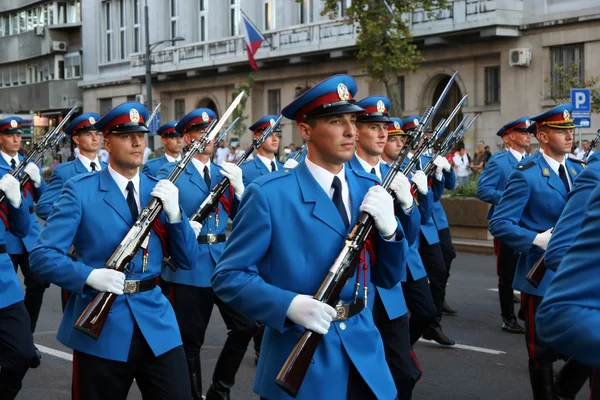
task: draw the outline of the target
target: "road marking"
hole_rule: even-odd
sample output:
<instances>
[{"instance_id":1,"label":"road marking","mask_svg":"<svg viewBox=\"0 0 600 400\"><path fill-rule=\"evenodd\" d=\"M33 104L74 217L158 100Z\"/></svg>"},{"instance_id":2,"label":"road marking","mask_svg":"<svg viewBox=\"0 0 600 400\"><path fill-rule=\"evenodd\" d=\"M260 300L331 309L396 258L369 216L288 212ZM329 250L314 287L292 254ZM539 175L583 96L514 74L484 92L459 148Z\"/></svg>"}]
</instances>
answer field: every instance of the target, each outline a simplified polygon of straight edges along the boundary
<instances>
[{"instance_id":1,"label":"road marking","mask_svg":"<svg viewBox=\"0 0 600 400\"><path fill-rule=\"evenodd\" d=\"M461 344L456 344L452 346L443 346L438 344L434 341L431 341L420 338L419 341L424 343L435 344L441 347L450 348L457 348L467 350L484 353L489 354L497 355L506 354L506 352L497 350L467 345Z\"/></svg>"},{"instance_id":2,"label":"road marking","mask_svg":"<svg viewBox=\"0 0 600 400\"><path fill-rule=\"evenodd\" d=\"M485 290L489 291L498 292L498 289L496 288L490 288ZM515 289L513 289L514 294L520 296L521 292Z\"/></svg>"},{"instance_id":3,"label":"road marking","mask_svg":"<svg viewBox=\"0 0 600 400\"><path fill-rule=\"evenodd\" d=\"M72 354L61 351L37 344L35 345L41 353L46 354L72 362L73 358Z\"/></svg>"}]
</instances>

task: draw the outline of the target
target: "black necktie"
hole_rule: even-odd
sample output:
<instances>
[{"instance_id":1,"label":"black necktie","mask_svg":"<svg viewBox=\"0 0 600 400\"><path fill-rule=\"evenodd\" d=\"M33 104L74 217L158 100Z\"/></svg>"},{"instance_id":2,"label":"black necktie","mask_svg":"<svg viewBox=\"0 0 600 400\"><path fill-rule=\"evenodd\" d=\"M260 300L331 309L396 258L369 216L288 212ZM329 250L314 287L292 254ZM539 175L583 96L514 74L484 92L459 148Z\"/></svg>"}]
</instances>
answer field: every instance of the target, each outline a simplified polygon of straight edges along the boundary
<instances>
[{"instance_id":1,"label":"black necktie","mask_svg":"<svg viewBox=\"0 0 600 400\"><path fill-rule=\"evenodd\" d=\"M92 161L90 164L91 171L94 172L95 172L97 167L96 163Z\"/></svg>"},{"instance_id":2,"label":"black necktie","mask_svg":"<svg viewBox=\"0 0 600 400\"><path fill-rule=\"evenodd\" d=\"M133 184L130 180L127 184L126 188L128 192L126 199L131 214L134 221L136 221L139 215L137 206L134 195L134 186Z\"/></svg>"},{"instance_id":3,"label":"black necktie","mask_svg":"<svg viewBox=\"0 0 600 400\"><path fill-rule=\"evenodd\" d=\"M209 170L207 166L205 166L203 172L203 177L208 190L211 190L211 181L209 173Z\"/></svg>"},{"instance_id":4,"label":"black necktie","mask_svg":"<svg viewBox=\"0 0 600 400\"><path fill-rule=\"evenodd\" d=\"M334 190L332 200L340 215L347 229L349 226L349 222L347 212L343 201L342 194L342 187L340 179L336 176L335 176L332 183L332 187Z\"/></svg>"},{"instance_id":5,"label":"black necktie","mask_svg":"<svg viewBox=\"0 0 600 400\"><path fill-rule=\"evenodd\" d=\"M561 164L559 167L559 176L563 183L566 189L567 193L571 192L570 191L569 183L567 178L565 169L563 165Z\"/></svg>"},{"instance_id":6,"label":"black necktie","mask_svg":"<svg viewBox=\"0 0 600 400\"><path fill-rule=\"evenodd\" d=\"M373 167L370 172L372 174L377 175L376 172L375 168Z\"/></svg>"},{"instance_id":7,"label":"black necktie","mask_svg":"<svg viewBox=\"0 0 600 400\"><path fill-rule=\"evenodd\" d=\"M275 161L271 161L271 172L274 172L276 170L276 166L274 162Z\"/></svg>"},{"instance_id":8,"label":"black necktie","mask_svg":"<svg viewBox=\"0 0 600 400\"><path fill-rule=\"evenodd\" d=\"M11 168L14 170L16 167L16 162L14 158L12 159L11 160Z\"/></svg>"}]
</instances>

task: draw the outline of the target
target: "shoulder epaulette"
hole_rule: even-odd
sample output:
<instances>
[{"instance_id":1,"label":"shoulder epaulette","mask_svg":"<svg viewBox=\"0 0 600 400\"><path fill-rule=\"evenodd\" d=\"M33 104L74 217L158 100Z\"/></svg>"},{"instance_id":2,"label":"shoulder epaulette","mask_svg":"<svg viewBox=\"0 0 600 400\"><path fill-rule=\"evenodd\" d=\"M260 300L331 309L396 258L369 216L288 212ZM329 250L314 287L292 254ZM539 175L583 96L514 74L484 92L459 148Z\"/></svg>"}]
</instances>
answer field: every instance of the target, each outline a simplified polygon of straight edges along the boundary
<instances>
[{"instance_id":1,"label":"shoulder epaulette","mask_svg":"<svg viewBox=\"0 0 600 400\"><path fill-rule=\"evenodd\" d=\"M77 182L81 180L97 176L99 174L95 173L87 172L89 173L85 173L77 175L76 175L68 180L67 182L71 181L72 182Z\"/></svg>"},{"instance_id":2,"label":"shoulder epaulette","mask_svg":"<svg viewBox=\"0 0 600 400\"><path fill-rule=\"evenodd\" d=\"M530 168L536 164L535 160L531 160L523 164L518 165L517 168L519 170L525 170Z\"/></svg>"},{"instance_id":3,"label":"shoulder epaulette","mask_svg":"<svg viewBox=\"0 0 600 400\"><path fill-rule=\"evenodd\" d=\"M282 178L291 176L294 172L294 168L282 168L282 169L263 175L251 182L255 183L261 186L277 179L282 179Z\"/></svg>"},{"instance_id":4,"label":"shoulder epaulette","mask_svg":"<svg viewBox=\"0 0 600 400\"><path fill-rule=\"evenodd\" d=\"M569 156L568 159L568 160L581 164L585 167L586 166L586 162L582 160Z\"/></svg>"}]
</instances>

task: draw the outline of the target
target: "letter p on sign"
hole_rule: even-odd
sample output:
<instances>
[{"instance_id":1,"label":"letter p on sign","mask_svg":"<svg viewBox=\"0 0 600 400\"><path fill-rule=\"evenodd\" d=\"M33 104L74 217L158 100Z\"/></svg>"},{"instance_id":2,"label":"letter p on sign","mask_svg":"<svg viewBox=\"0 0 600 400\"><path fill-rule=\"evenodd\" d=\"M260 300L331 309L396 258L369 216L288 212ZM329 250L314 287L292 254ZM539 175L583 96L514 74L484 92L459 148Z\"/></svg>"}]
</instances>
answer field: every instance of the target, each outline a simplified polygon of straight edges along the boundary
<instances>
[{"instance_id":1,"label":"letter p on sign","mask_svg":"<svg viewBox=\"0 0 600 400\"><path fill-rule=\"evenodd\" d=\"M590 112L590 89L571 89L571 102L573 106L573 112Z\"/></svg>"}]
</instances>

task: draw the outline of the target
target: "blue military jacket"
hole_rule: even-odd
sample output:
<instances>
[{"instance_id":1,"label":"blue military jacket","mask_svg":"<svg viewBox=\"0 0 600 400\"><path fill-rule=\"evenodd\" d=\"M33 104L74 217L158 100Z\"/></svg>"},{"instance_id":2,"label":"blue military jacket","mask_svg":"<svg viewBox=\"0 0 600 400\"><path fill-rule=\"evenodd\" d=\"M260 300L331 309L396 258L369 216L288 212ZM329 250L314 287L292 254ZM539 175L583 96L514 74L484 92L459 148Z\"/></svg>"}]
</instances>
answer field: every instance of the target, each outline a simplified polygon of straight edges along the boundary
<instances>
[{"instance_id":1,"label":"blue military jacket","mask_svg":"<svg viewBox=\"0 0 600 400\"><path fill-rule=\"evenodd\" d=\"M537 334L545 343L563 353L567 354L583 364L593 368L600 368L600 354L598 350L600 343L600 297L597 250L600 246L600 189L596 183L596 187L592 192L585 208L581 210L584 221L581 227L573 225L573 230L577 232L571 245L567 250L552 280L548 286L546 294L536 313L536 324Z\"/></svg>"},{"instance_id":2,"label":"blue military jacket","mask_svg":"<svg viewBox=\"0 0 600 400\"><path fill-rule=\"evenodd\" d=\"M97 341L74 328L74 324L97 292L85 284L92 268L105 268L105 264L134 223L125 198L108 170L104 169L98 173L79 175L67 181L61 194L45 224L30 257L32 269L43 278L73 293L64 312L57 336L58 340L69 348L99 357L123 362L127 361L134 325L138 325L154 354L158 356L182 344L179 330L173 309L159 287L139 293L117 296L101 335ZM194 233L182 211L182 222L170 224L162 212L159 217L168 232L167 246L172 259L183 268L193 264L197 257L197 244ZM160 274L163 256L161 241L152 229L148 247L148 259L146 271L142 271L142 251L138 251L130 265L127 279L134 280L152 279ZM145 207L152 198L150 194L157 180L140 173L140 202ZM77 254L77 262L66 255L72 243Z\"/></svg>"},{"instance_id":3,"label":"blue military jacket","mask_svg":"<svg viewBox=\"0 0 600 400\"><path fill-rule=\"evenodd\" d=\"M305 163L300 163L296 168L279 171L257 179L246 188L233 229L212 279L214 292L243 315L266 324L254 387L256 393L271 400L292 399L275 385L275 378L305 329L286 319L286 313L293 298L298 294L314 295L342 249L348 232L328 194L317 183ZM344 321L333 322L328 332L321 341L296 399L315 399L346 400L349 364L353 363L378 399L395 399L396 389L385 359L383 344L368 308L357 315ZM374 244L376 259L373 264L367 253L367 281L373 294L373 284L389 289L401 280L408 248L402 227L399 222L395 241L386 241L375 231ZM360 214L359 208L368 189L377 183L377 178L368 174L360 175L355 171L346 168L345 176L349 186L352 212L350 226L354 225ZM353 298L357 273L347 281L340 298L349 303ZM359 299L364 294L359 289Z\"/></svg>"},{"instance_id":4,"label":"blue military jacket","mask_svg":"<svg viewBox=\"0 0 600 400\"><path fill-rule=\"evenodd\" d=\"M555 272L548 271L537 289L526 281L527 274L542 254L542 249L533 245L533 241L536 235L554 227L567 202L568 193L558 175L554 172L541 154L537 153L526 162L518 166L510 176L504 193L489 224L489 229L492 235L521 253L518 262L513 283L513 288L532 295L543 296ZM566 166L572 183L583 168L581 162L566 159Z\"/></svg>"},{"instance_id":5,"label":"blue military jacket","mask_svg":"<svg viewBox=\"0 0 600 400\"><path fill-rule=\"evenodd\" d=\"M487 214L487 219L491 221L495 207L499 202L501 198L509 177L513 170L517 166L518 162L514 155L508 150L499 151L492 155L479 178L476 197L485 202L491 204Z\"/></svg>"},{"instance_id":6,"label":"blue military jacket","mask_svg":"<svg viewBox=\"0 0 600 400\"><path fill-rule=\"evenodd\" d=\"M449 228L448 220L440 200L443 193L444 189L453 190L456 184L456 176L454 170L450 169L449 171L443 171L443 186L438 182L435 188L434 189L434 196L432 208L432 219L435 226L438 231ZM430 155L424 155L422 159L423 165L426 165L429 160L432 156ZM437 182L435 177L433 182Z\"/></svg>"},{"instance_id":7,"label":"blue military jacket","mask_svg":"<svg viewBox=\"0 0 600 400\"><path fill-rule=\"evenodd\" d=\"M555 226L545 254L544 260L547 267L556 272L558 267L570 246L573 245L575 238L584 222L584 217L586 209L590 196L593 191L600 183L600 153L594 153L589 157L586 169L578 175L572 186L567 203L560 217Z\"/></svg>"},{"instance_id":8,"label":"blue military jacket","mask_svg":"<svg viewBox=\"0 0 600 400\"><path fill-rule=\"evenodd\" d=\"M271 172L266 166L258 157L254 157L253 159L243 163L241 167L243 175L243 179L244 187L248 185L260 176L268 174ZM275 159L274 160L277 166L277 170L283 169L283 164Z\"/></svg>"},{"instance_id":9,"label":"blue military jacket","mask_svg":"<svg viewBox=\"0 0 600 400\"><path fill-rule=\"evenodd\" d=\"M155 177L158 176L159 170L165 165L169 163L169 162L164 154L163 156L149 160L143 165L142 173Z\"/></svg>"},{"instance_id":10,"label":"blue military jacket","mask_svg":"<svg viewBox=\"0 0 600 400\"><path fill-rule=\"evenodd\" d=\"M10 232L6 232L6 237L5 237L8 254L23 254L31 251L40 232L40 226L34 211L34 205L40 198L48 185L42 177L40 188L35 188L32 182L30 187L34 187L33 197L29 192L23 193L24 199L22 206L23 207L30 212L31 225L26 237L18 237ZM2 156L0 156L0 165L7 168L12 171L12 169ZM22 161L24 157L19 154L19 160ZM40 168L40 176L43 174Z\"/></svg>"},{"instance_id":11,"label":"blue military jacket","mask_svg":"<svg viewBox=\"0 0 600 400\"><path fill-rule=\"evenodd\" d=\"M36 206L36 213L39 218L46 220L50 213L54 204L59 197L65 182L75 176L83 174L90 173L81 161L77 157L75 160L59 164L53 171L52 173L50 182L45 191L40 198ZM103 169L107 168L107 163L100 161L101 167Z\"/></svg>"},{"instance_id":12,"label":"blue military jacket","mask_svg":"<svg viewBox=\"0 0 600 400\"><path fill-rule=\"evenodd\" d=\"M183 268L179 268L175 271L169 268L164 268L161 275L162 279L169 282L199 287L211 287L210 280L216 265L223 250L225 242L210 244L197 244L197 258ZM180 206L189 217L196 211L209 194L211 189L223 178L221 167L210 162L211 188L207 188L205 181L191 161L176 183L180 194L179 198ZM203 224L200 236L210 234L225 234L228 223L229 215L220 202L217 213L211 213L207 219L201 223ZM234 218L239 202L235 195L231 199L230 192L226 190L225 198L233 203L230 210L232 219ZM177 164L169 163L160 170L158 175L159 179L165 179Z\"/></svg>"},{"instance_id":13,"label":"blue military jacket","mask_svg":"<svg viewBox=\"0 0 600 400\"><path fill-rule=\"evenodd\" d=\"M0 309L7 307L23 300L23 290L12 263L7 252L0 254ZM22 238L26 236L31 226L31 220L28 209L23 201L19 208L13 207L7 199L4 202L8 211L8 216L1 211L8 222L12 235L18 238ZM8 232L3 221L0 221L0 245L6 245L6 239ZM0 165L0 178L13 170L4 165Z\"/></svg>"}]
</instances>

